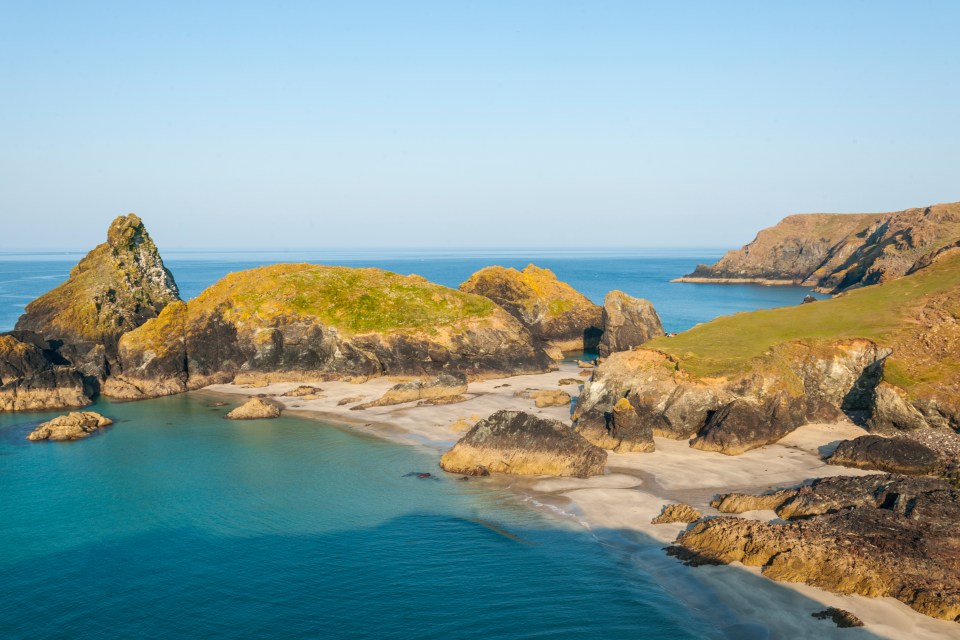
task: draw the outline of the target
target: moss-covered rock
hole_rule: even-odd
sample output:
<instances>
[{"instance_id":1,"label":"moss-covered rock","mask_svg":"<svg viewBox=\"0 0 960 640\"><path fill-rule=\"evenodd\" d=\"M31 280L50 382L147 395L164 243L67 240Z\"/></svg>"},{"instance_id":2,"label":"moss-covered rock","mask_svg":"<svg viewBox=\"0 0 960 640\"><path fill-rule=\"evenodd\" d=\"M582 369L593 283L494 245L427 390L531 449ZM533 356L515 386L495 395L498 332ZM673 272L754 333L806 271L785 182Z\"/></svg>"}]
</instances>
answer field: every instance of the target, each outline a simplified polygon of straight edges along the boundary
<instances>
[{"instance_id":1,"label":"moss-covered rock","mask_svg":"<svg viewBox=\"0 0 960 640\"><path fill-rule=\"evenodd\" d=\"M523 271L497 266L487 267L475 273L459 287L461 291L483 296L493 301L522 322L536 338L561 351L578 351L596 349L602 330L601 308L566 283L559 281L553 272L530 264Z\"/></svg>"},{"instance_id":2,"label":"moss-covered rock","mask_svg":"<svg viewBox=\"0 0 960 640\"><path fill-rule=\"evenodd\" d=\"M472 377L541 372L552 367L548 357L519 322L488 299L433 284L417 276L404 276L377 269L360 269L302 264L279 264L228 275L188 303L172 304L157 317L120 339L119 356L122 373L111 378L104 387L104 394L122 397L152 397L232 380L237 374L254 372L301 381L306 373L317 379L351 376L405 375L418 376L453 371Z\"/></svg>"}]
</instances>

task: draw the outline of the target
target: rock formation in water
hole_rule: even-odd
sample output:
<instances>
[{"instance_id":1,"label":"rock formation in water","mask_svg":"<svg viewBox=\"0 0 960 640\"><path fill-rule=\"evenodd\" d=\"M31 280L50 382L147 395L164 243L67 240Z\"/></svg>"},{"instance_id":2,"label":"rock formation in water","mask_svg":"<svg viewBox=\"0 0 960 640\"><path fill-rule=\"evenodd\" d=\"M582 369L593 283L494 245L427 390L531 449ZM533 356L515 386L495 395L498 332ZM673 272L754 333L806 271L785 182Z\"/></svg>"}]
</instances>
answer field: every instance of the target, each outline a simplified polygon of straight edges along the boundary
<instances>
[{"instance_id":1,"label":"rock formation in water","mask_svg":"<svg viewBox=\"0 0 960 640\"><path fill-rule=\"evenodd\" d=\"M628 350L641 345L652 338L664 335L661 321L651 302L644 299L632 297L615 289L606 295L602 311L602 322L603 332L598 348L601 357L606 357L614 352Z\"/></svg>"},{"instance_id":2,"label":"rock formation in water","mask_svg":"<svg viewBox=\"0 0 960 640\"><path fill-rule=\"evenodd\" d=\"M104 379L115 363L117 344L121 336L155 317L170 303L179 300L179 292L171 274L165 267L158 251L139 217L131 214L115 219L109 228L106 242L93 249L72 269L69 277L64 283L28 304L16 327L17 331L32 331L46 340L58 343L59 356L88 375L99 380Z\"/></svg>"},{"instance_id":3,"label":"rock formation in water","mask_svg":"<svg viewBox=\"0 0 960 640\"><path fill-rule=\"evenodd\" d=\"M487 267L475 273L459 287L461 291L483 296L493 301L519 320L539 340L549 347L557 358L565 351L592 350L596 348L602 332L602 309L567 284L558 280L553 272L530 264L523 271L496 266Z\"/></svg>"},{"instance_id":4,"label":"rock formation in water","mask_svg":"<svg viewBox=\"0 0 960 640\"><path fill-rule=\"evenodd\" d=\"M469 475L487 475L492 473L586 477L603 474L607 453L588 442L563 423L516 411L498 411L488 418L477 423L441 458L440 466L448 472Z\"/></svg>"},{"instance_id":5,"label":"rock formation in water","mask_svg":"<svg viewBox=\"0 0 960 640\"><path fill-rule=\"evenodd\" d=\"M377 400L354 407L354 409L365 409L373 407L388 406L411 402L434 400L458 397L467 392L468 382L465 374L457 372L445 372L432 379L411 381L397 384L388 390Z\"/></svg>"},{"instance_id":6,"label":"rock formation in water","mask_svg":"<svg viewBox=\"0 0 960 640\"><path fill-rule=\"evenodd\" d=\"M687 504L683 503L665 505L660 514L651 520L651 524L687 523L691 523L701 519L703 517L701 512Z\"/></svg>"},{"instance_id":7,"label":"rock formation in water","mask_svg":"<svg viewBox=\"0 0 960 640\"><path fill-rule=\"evenodd\" d=\"M121 373L106 380L104 394L124 398L155 397L233 380L238 375L254 372L263 380L318 380L356 376L435 376L443 372L458 372L474 378L547 371L556 366L516 319L486 298L435 285L418 276L403 276L374 268L360 269L302 264L280 264L230 274L188 303L173 302L156 318L122 337L118 349Z\"/></svg>"},{"instance_id":8,"label":"rock formation in water","mask_svg":"<svg viewBox=\"0 0 960 640\"><path fill-rule=\"evenodd\" d=\"M223 416L224 418L233 420L272 419L281 416L281 410L276 404L260 398L251 398L242 405L238 406Z\"/></svg>"},{"instance_id":9,"label":"rock formation in water","mask_svg":"<svg viewBox=\"0 0 960 640\"><path fill-rule=\"evenodd\" d=\"M932 617L960 621L960 531L956 526L960 513L960 494L942 480L885 475L817 479L809 486L778 492L777 514L788 522L764 522L733 517L719 517L701 521L679 535L672 553L692 563L728 563L737 561L749 566L759 566L765 576L781 581L806 583L840 593L854 593L872 597L893 597Z\"/></svg>"},{"instance_id":10,"label":"rock formation in water","mask_svg":"<svg viewBox=\"0 0 960 640\"><path fill-rule=\"evenodd\" d=\"M57 417L49 421L42 423L32 432L27 436L27 440L34 441L65 441L85 438L97 431L112 424L112 421L97 412L72 412L66 415Z\"/></svg>"},{"instance_id":11,"label":"rock formation in water","mask_svg":"<svg viewBox=\"0 0 960 640\"><path fill-rule=\"evenodd\" d=\"M927 266L943 251L960 245L960 203L949 203L891 213L873 214L806 214L789 216L773 227L762 230L752 242L737 250L729 252L713 266L701 265L681 281L702 281L763 282L775 284L800 284L833 293L892 280Z\"/></svg>"},{"instance_id":12,"label":"rock formation in water","mask_svg":"<svg viewBox=\"0 0 960 640\"><path fill-rule=\"evenodd\" d=\"M13 332L0 335L0 411L19 411L79 408L90 404L93 388L81 372L70 366L57 353L55 348L35 334L28 332Z\"/></svg>"}]
</instances>

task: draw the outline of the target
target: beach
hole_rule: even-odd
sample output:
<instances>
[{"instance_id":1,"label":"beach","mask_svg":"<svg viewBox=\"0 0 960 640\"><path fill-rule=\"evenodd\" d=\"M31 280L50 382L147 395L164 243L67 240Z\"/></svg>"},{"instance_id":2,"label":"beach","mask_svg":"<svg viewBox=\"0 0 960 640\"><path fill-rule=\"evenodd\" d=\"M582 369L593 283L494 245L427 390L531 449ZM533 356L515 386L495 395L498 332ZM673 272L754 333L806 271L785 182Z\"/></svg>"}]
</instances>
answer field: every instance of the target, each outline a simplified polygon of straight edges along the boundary
<instances>
[{"instance_id":1,"label":"beach","mask_svg":"<svg viewBox=\"0 0 960 640\"><path fill-rule=\"evenodd\" d=\"M599 542L628 552L632 560L657 577L666 590L695 609L708 608L730 618L722 624L731 638L960 638L956 623L932 619L893 599L836 594L807 585L776 582L761 576L759 569L740 565L687 567L662 551L687 524L650 524L666 503L686 502L708 516L719 513L708 505L715 495L734 491L761 492L774 488L798 485L810 478L843 475L864 475L872 472L824 464L821 457L840 441L864 434L864 430L849 422L805 425L775 444L734 456L689 448L687 442L657 437L654 453L609 453L606 474L585 479L503 475L469 480L496 485L519 493L532 506L586 527ZM569 380L587 380L575 362L561 362L557 371L471 382L463 402L425 406L409 403L355 410L350 407L377 399L400 379L376 378L361 382L289 382L213 385L200 392L234 396L265 396L282 405L286 413L337 423L395 441L431 448L438 456L456 442L473 423L501 409L526 411L570 424L571 407L562 406L538 408L518 391L561 389L576 397L580 388ZM866 623L861 629L839 629L832 622L814 619L810 614L832 606L850 611ZM315 384L320 390L314 400L282 395L303 384ZM753 511L742 516L769 521L777 518L773 511Z\"/></svg>"}]
</instances>

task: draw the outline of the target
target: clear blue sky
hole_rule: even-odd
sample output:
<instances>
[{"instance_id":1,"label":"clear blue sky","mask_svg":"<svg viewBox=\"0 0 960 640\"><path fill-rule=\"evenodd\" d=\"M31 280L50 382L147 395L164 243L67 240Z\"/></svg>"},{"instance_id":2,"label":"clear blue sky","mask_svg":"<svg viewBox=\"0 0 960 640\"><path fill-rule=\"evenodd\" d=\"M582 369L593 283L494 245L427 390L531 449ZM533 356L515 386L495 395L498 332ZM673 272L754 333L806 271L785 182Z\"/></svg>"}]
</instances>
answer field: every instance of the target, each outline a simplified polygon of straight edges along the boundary
<instances>
[{"instance_id":1,"label":"clear blue sky","mask_svg":"<svg viewBox=\"0 0 960 640\"><path fill-rule=\"evenodd\" d=\"M161 248L220 247L530 246L737 246L788 213L814 211L885 211L960 199L960 2L453 2L15 2L0 2L0 248L88 247L102 240L109 220L130 210L142 215Z\"/></svg>"}]
</instances>

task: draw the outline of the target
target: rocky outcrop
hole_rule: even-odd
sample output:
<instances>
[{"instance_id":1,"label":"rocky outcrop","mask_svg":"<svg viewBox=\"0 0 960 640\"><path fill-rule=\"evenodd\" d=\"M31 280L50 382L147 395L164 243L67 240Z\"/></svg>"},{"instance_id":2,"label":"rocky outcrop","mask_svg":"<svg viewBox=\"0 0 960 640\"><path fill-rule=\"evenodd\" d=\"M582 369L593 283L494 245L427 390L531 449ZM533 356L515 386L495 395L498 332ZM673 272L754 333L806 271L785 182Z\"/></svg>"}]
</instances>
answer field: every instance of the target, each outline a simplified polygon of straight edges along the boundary
<instances>
[{"instance_id":1,"label":"rocky outcrop","mask_svg":"<svg viewBox=\"0 0 960 640\"><path fill-rule=\"evenodd\" d=\"M112 420L96 412L72 412L64 416L59 416L49 421L42 423L25 438L31 441L65 441L85 438L97 431L112 424Z\"/></svg>"},{"instance_id":2,"label":"rocky outcrop","mask_svg":"<svg viewBox=\"0 0 960 640\"><path fill-rule=\"evenodd\" d=\"M281 416L281 410L276 404L260 398L252 398L248 401L224 415L224 418L232 420L271 419Z\"/></svg>"},{"instance_id":3,"label":"rocky outcrop","mask_svg":"<svg viewBox=\"0 0 960 640\"><path fill-rule=\"evenodd\" d=\"M701 519L703 517L701 513L690 505L683 503L665 505L660 514L651 520L651 524L686 523L691 523Z\"/></svg>"},{"instance_id":4,"label":"rocky outcrop","mask_svg":"<svg viewBox=\"0 0 960 640\"><path fill-rule=\"evenodd\" d=\"M73 367L68 366L51 345L36 335L28 332L14 332L0 335L0 411L50 410L82 407L91 403L92 388L83 375Z\"/></svg>"},{"instance_id":5,"label":"rocky outcrop","mask_svg":"<svg viewBox=\"0 0 960 640\"><path fill-rule=\"evenodd\" d=\"M497 266L487 267L475 273L459 287L461 291L486 297L493 301L519 320L538 340L558 351L573 351L592 350L596 348L602 332L602 313L600 308L567 284L558 280L554 273L530 264L522 271Z\"/></svg>"},{"instance_id":6,"label":"rocky outcrop","mask_svg":"<svg viewBox=\"0 0 960 640\"><path fill-rule=\"evenodd\" d=\"M477 423L441 458L440 465L447 472L469 475L486 475L493 473L587 477L603 474L607 453L591 444L563 423L516 411L499 411L488 418Z\"/></svg>"},{"instance_id":7,"label":"rocky outcrop","mask_svg":"<svg viewBox=\"0 0 960 640\"><path fill-rule=\"evenodd\" d=\"M840 443L827 460L829 464L910 475L929 475L943 469L944 462L936 451L908 437L894 437L888 438L876 435L867 435Z\"/></svg>"},{"instance_id":8,"label":"rocky outcrop","mask_svg":"<svg viewBox=\"0 0 960 640\"><path fill-rule=\"evenodd\" d=\"M942 251L958 245L960 241L960 202L880 214L810 214L789 216L776 225L761 231L753 241L738 250L729 252L713 266L701 265L681 281L762 282L774 284L803 284L826 292L835 293L858 287L889 281L928 266Z\"/></svg>"},{"instance_id":9,"label":"rocky outcrop","mask_svg":"<svg viewBox=\"0 0 960 640\"><path fill-rule=\"evenodd\" d=\"M323 389L308 385L301 385L289 391L288 391L283 394L284 397L294 397L307 398L313 396L317 396Z\"/></svg>"},{"instance_id":10,"label":"rocky outcrop","mask_svg":"<svg viewBox=\"0 0 960 640\"><path fill-rule=\"evenodd\" d=\"M158 251L140 219L134 213L115 219L108 230L107 241L91 251L73 268L67 281L27 305L16 326L17 330L34 332L45 340L57 342L60 357L95 380L103 380L115 365L117 345L121 336L155 317L170 303L179 300L179 293L172 275L165 267Z\"/></svg>"},{"instance_id":11,"label":"rocky outcrop","mask_svg":"<svg viewBox=\"0 0 960 640\"><path fill-rule=\"evenodd\" d=\"M515 393L515 396L533 400L536 407L541 408L556 406L569 406L572 399L569 393L561 390L524 390Z\"/></svg>"},{"instance_id":12,"label":"rocky outcrop","mask_svg":"<svg viewBox=\"0 0 960 640\"><path fill-rule=\"evenodd\" d=\"M854 593L872 597L894 597L927 615L948 620L960 620L960 557L956 553L960 540L956 524L960 511L960 494L942 480L884 475L826 478L787 492L785 501L776 509L779 516L789 521L764 522L725 516L701 521L679 535L672 553L694 563L738 562L761 568L763 574L776 580L805 583L841 593Z\"/></svg>"},{"instance_id":13,"label":"rocky outcrop","mask_svg":"<svg viewBox=\"0 0 960 640\"><path fill-rule=\"evenodd\" d=\"M839 628L849 628L862 627L865 625L860 618L848 611L833 607L828 607L827 609L812 613L812 617L823 620L830 620Z\"/></svg>"},{"instance_id":14,"label":"rocky outcrop","mask_svg":"<svg viewBox=\"0 0 960 640\"><path fill-rule=\"evenodd\" d=\"M635 406L636 396L633 396L634 402L627 398L620 398L609 411L600 419L579 420L575 426L575 430L595 445L618 452L651 452L656 449L650 424L639 415Z\"/></svg>"},{"instance_id":15,"label":"rocky outcrop","mask_svg":"<svg viewBox=\"0 0 960 640\"><path fill-rule=\"evenodd\" d=\"M887 355L871 341L853 339L826 343L810 341L779 345L754 363L747 373L731 378L695 379L681 368L678 360L661 352L645 349L614 353L596 369L590 381L585 384L574 417L576 430L598 444L611 448L617 439L608 439L614 407L622 398L629 398L638 417L637 424L658 436L679 439L693 438L692 447L734 455L775 442L808 421L835 419L843 415L844 407L861 395L857 387L868 370Z\"/></svg>"},{"instance_id":16,"label":"rocky outcrop","mask_svg":"<svg viewBox=\"0 0 960 640\"><path fill-rule=\"evenodd\" d=\"M443 372L460 373L472 378L544 372L556 366L517 320L487 299L433 284L417 276L403 276L380 270L298 264L279 264L228 275L188 303L172 303L156 318L122 337L118 350L122 373L111 378L104 387L104 394L120 397L152 397L220 383L254 372L276 381L381 376L436 376Z\"/></svg>"},{"instance_id":17,"label":"rocky outcrop","mask_svg":"<svg viewBox=\"0 0 960 640\"><path fill-rule=\"evenodd\" d=\"M664 335L661 321L651 302L644 299L632 297L615 289L606 295L602 311L602 322L603 332L598 348L601 357L605 357L614 352L628 350L638 346L654 337Z\"/></svg>"},{"instance_id":18,"label":"rocky outcrop","mask_svg":"<svg viewBox=\"0 0 960 640\"><path fill-rule=\"evenodd\" d=\"M377 400L353 408L364 409L373 407L388 406L412 402L458 397L467 392L468 384L466 376L461 373L442 373L435 378L427 380L416 380L397 384L388 390Z\"/></svg>"}]
</instances>

